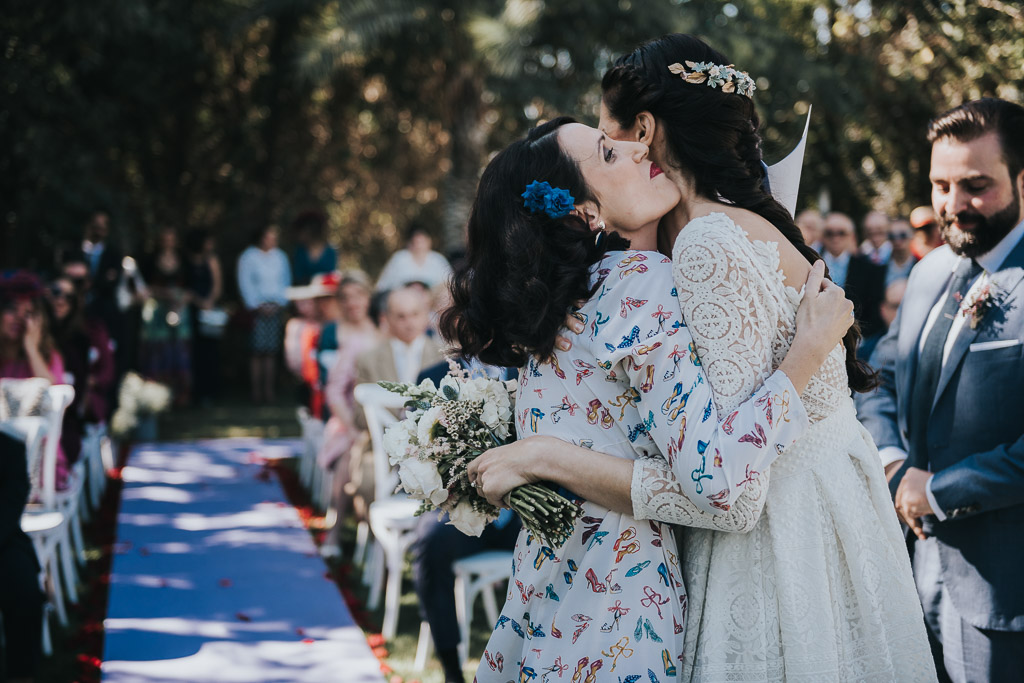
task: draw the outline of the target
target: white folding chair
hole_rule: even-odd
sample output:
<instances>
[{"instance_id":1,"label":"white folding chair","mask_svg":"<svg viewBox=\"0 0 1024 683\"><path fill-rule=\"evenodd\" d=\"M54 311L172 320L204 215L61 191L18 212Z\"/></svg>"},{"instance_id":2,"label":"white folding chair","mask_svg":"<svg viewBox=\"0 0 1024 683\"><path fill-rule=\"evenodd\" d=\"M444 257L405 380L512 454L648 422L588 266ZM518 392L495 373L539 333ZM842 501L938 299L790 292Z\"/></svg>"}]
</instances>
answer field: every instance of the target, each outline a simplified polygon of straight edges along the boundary
<instances>
[{"instance_id":1,"label":"white folding chair","mask_svg":"<svg viewBox=\"0 0 1024 683\"><path fill-rule=\"evenodd\" d=\"M398 481L397 473L393 471L383 447L383 436L386 426L398 421L392 411L404 406L406 398L388 391L375 384L358 384L354 390L355 399L363 407L373 450L375 500L369 507L369 523L376 542L373 561L373 580L367 606L374 610L379 604L385 572L387 576L387 585L384 591L385 605L382 633L386 639L394 638L397 629L398 611L405 554L415 538L415 529L418 521L415 514L421 504L403 494L394 494Z\"/></svg>"}]
</instances>

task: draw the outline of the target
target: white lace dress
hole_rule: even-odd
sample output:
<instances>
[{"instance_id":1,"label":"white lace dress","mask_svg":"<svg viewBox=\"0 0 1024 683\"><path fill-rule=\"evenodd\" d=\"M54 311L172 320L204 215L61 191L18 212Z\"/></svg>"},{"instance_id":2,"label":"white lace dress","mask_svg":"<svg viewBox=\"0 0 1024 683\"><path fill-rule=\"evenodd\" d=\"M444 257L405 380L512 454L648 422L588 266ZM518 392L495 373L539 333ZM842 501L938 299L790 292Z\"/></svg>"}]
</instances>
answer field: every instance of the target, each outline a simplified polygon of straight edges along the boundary
<instances>
[{"instance_id":1,"label":"white lace dress","mask_svg":"<svg viewBox=\"0 0 1024 683\"><path fill-rule=\"evenodd\" d=\"M801 396L812 424L807 433L777 459L758 487L746 495L764 494L764 510L749 533L726 533L696 528L683 528L680 547L689 604L681 681L892 681L902 683L936 679L905 544L874 444L858 421L848 385L842 346L837 346ZM676 240L673 258L674 279L683 315L696 343L720 414L728 414L777 368L791 344L801 294L784 284L776 244L749 240L743 230L724 214L717 213L691 221ZM635 467L633 486L635 517L687 522L688 512L677 512L678 485L662 467ZM754 519L760 508L756 501L748 506ZM752 521L736 517L736 523L748 529Z\"/></svg>"}]
</instances>

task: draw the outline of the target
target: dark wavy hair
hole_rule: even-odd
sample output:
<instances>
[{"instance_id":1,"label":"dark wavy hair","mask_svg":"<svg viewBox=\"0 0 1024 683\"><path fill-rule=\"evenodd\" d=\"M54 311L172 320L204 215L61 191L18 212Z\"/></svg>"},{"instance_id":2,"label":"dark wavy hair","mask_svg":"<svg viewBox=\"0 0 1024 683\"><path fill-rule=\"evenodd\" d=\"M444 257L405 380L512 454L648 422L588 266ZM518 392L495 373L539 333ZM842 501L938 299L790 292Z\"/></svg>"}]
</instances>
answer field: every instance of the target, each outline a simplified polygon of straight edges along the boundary
<instances>
[{"instance_id":1,"label":"dark wavy hair","mask_svg":"<svg viewBox=\"0 0 1024 683\"><path fill-rule=\"evenodd\" d=\"M1024 107L1015 103L995 98L981 98L961 105L941 114L929 122L927 134L927 141L934 144L936 140L946 137L962 142L968 142L991 132L996 132L999 138L1003 159L1008 168L1011 179L1015 182L1017 177L1024 168Z\"/></svg>"},{"instance_id":2,"label":"dark wavy hair","mask_svg":"<svg viewBox=\"0 0 1024 683\"><path fill-rule=\"evenodd\" d=\"M578 165L558 144L557 130L574 119L562 116L535 128L494 157L482 174L468 225L468 250L464 263L455 270L450 284L452 304L440 315L439 329L444 338L458 347L458 353L498 366L522 366L530 356L549 357L566 315L577 301L591 298L595 289L590 284L590 267L608 251L627 248L629 243L614 232L598 243L584 220L572 213L557 219L525 209L522 193L531 181L547 181L551 186L568 190L577 202L598 200L580 172Z\"/></svg>"},{"instance_id":3,"label":"dark wavy hair","mask_svg":"<svg viewBox=\"0 0 1024 683\"><path fill-rule=\"evenodd\" d=\"M689 61L731 65L730 60L696 37L682 34L670 34L646 43L617 60L602 79L603 101L610 115L624 128L632 127L641 112L648 111L662 124L672 162L691 176L699 195L752 211L772 223L811 264L821 258L806 242L789 212L767 192L764 186L765 168L762 163L760 121L751 98L701 84L688 83L667 69L670 64ZM856 358L856 349L861 337L859 326L854 324L844 338L849 386L860 393L877 385L877 377L870 366Z\"/></svg>"}]
</instances>

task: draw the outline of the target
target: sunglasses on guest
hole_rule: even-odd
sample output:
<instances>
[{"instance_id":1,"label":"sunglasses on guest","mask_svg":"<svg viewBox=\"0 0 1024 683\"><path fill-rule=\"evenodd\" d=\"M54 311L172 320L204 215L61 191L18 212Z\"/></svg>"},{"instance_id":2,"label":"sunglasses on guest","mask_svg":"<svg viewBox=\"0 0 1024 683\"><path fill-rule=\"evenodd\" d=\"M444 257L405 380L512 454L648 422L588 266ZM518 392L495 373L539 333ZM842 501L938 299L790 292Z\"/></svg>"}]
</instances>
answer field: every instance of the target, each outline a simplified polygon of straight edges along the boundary
<instances>
[{"instance_id":1,"label":"sunglasses on guest","mask_svg":"<svg viewBox=\"0 0 1024 683\"><path fill-rule=\"evenodd\" d=\"M888 239L893 240L908 240L911 236L909 232L899 231L901 232L890 232L888 235Z\"/></svg>"},{"instance_id":2,"label":"sunglasses on guest","mask_svg":"<svg viewBox=\"0 0 1024 683\"><path fill-rule=\"evenodd\" d=\"M826 238L843 237L847 237L851 235L850 231L838 230L831 230L827 229L823 231L823 236Z\"/></svg>"}]
</instances>

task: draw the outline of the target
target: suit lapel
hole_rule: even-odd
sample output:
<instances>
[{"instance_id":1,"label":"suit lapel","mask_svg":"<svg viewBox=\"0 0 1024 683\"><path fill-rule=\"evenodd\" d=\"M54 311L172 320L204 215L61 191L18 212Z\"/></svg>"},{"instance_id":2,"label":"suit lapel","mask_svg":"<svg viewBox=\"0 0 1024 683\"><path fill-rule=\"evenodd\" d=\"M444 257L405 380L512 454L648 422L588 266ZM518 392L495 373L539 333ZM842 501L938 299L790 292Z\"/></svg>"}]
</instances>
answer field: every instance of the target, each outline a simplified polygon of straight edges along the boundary
<instances>
[{"instance_id":1,"label":"suit lapel","mask_svg":"<svg viewBox=\"0 0 1024 683\"><path fill-rule=\"evenodd\" d=\"M1024 239L1022 239L1010 254L998 271L991 276L990 281L996 295L1004 299L1020 282L1024 275ZM934 398L933 407L950 381L960 364L970 345L986 323L982 320L977 327L972 329L966 321L958 336L942 369Z\"/></svg>"},{"instance_id":2,"label":"suit lapel","mask_svg":"<svg viewBox=\"0 0 1024 683\"><path fill-rule=\"evenodd\" d=\"M388 339L384 344L380 360L381 364L381 377L387 377L394 378L393 382L399 380L393 346Z\"/></svg>"},{"instance_id":3,"label":"suit lapel","mask_svg":"<svg viewBox=\"0 0 1024 683\"><path fill-rule=\"evenodd\" d=\"M949 283L956 257L947 247L942 247L944 252L924 261L916 267L920 272L912 274L913 286L908 288L900 313L901 318L897 354L901 362L897 364L897 395L906 399L910 396L916 371L921 334L929 313ZM906 424L902 424L901 428L906 430ZM901 411L901 415L905 418L905 411Z\"/></svg>"}]
</instances>

